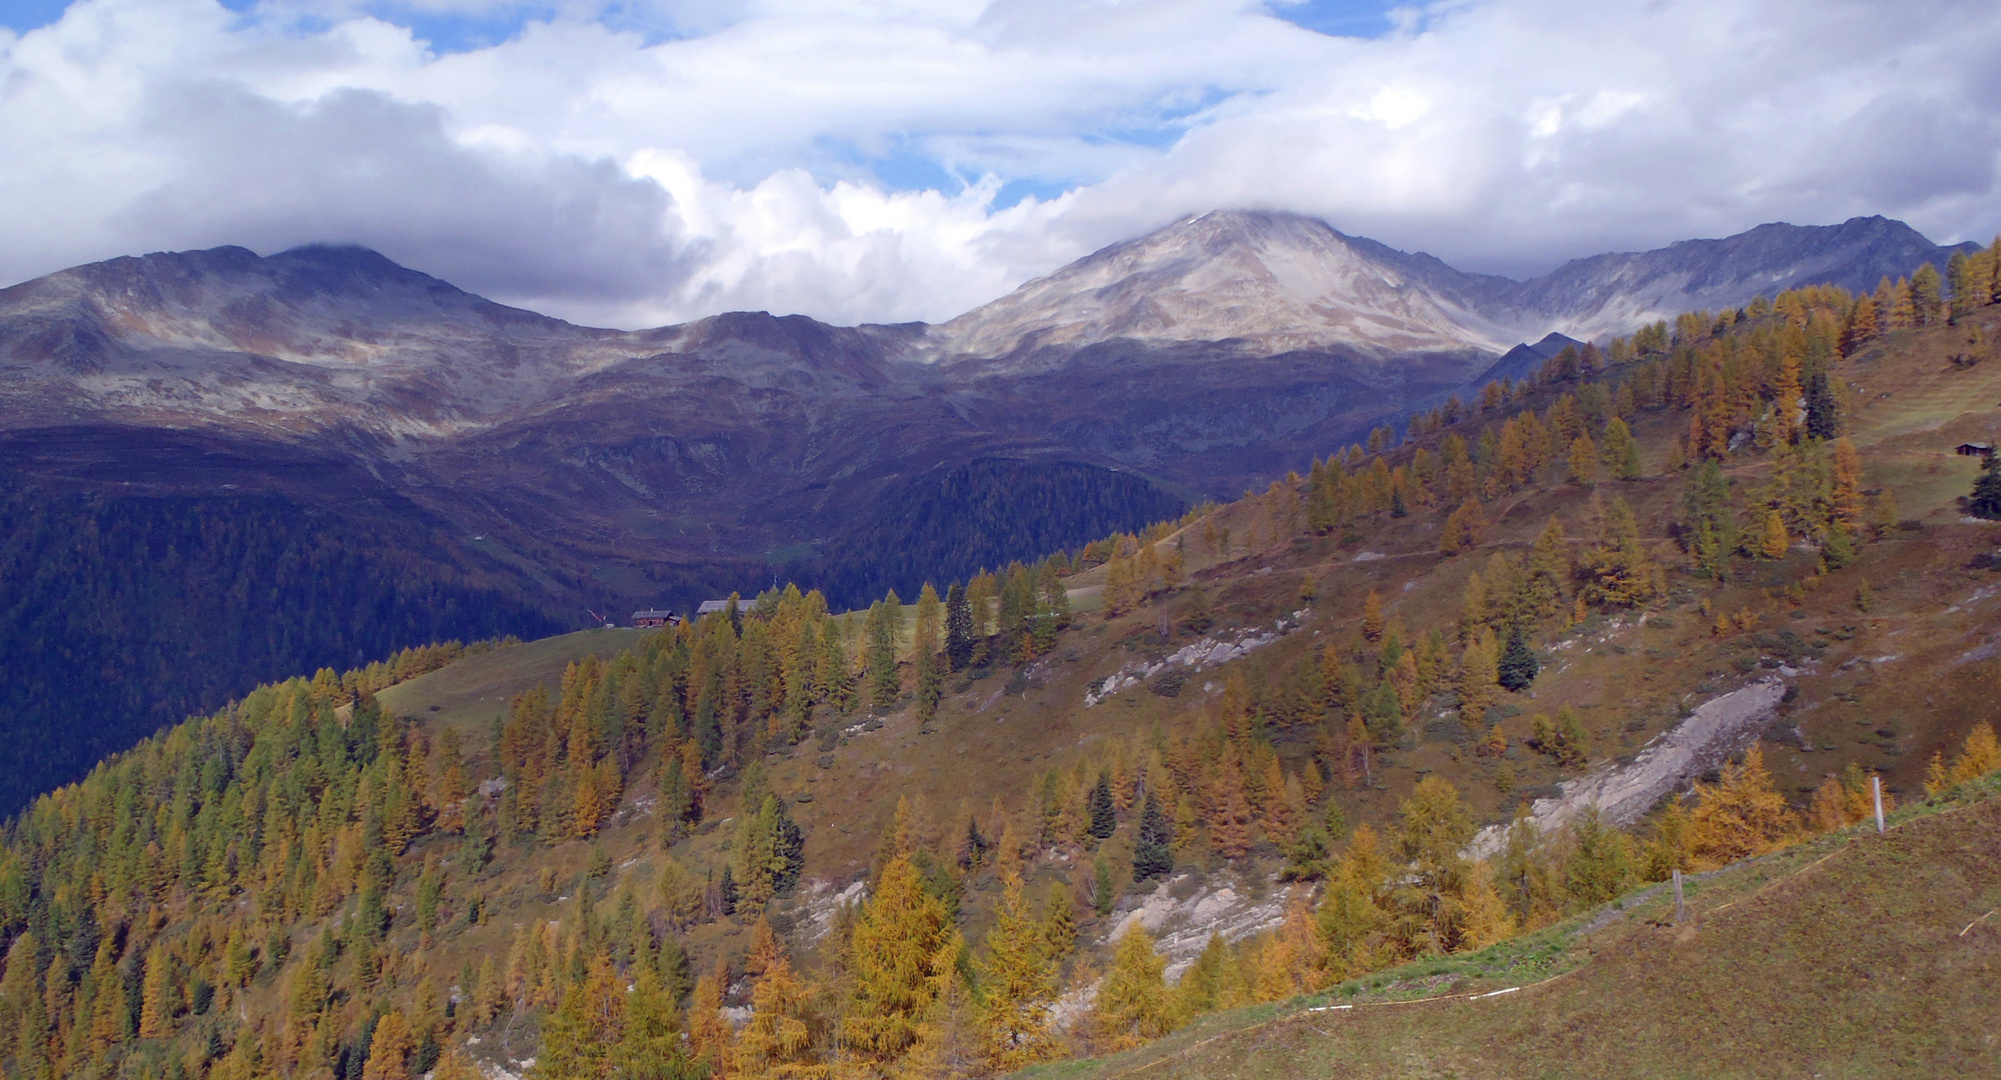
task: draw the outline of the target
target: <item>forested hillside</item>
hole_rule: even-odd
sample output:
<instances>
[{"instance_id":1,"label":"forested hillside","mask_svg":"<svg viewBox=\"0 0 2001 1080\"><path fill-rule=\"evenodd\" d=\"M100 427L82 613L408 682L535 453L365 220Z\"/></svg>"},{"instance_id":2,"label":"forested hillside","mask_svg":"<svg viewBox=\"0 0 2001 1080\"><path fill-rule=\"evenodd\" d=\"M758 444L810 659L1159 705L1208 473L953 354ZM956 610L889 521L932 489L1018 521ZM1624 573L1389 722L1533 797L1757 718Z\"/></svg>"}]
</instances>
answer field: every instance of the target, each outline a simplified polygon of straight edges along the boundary
<instances>
[{"instance_id":1,"label":"forested hillside","mask_svg":"<svg viewBox=\"0 0 2001 1080\"><path fill-rule=\"evenodd\" d=\"M1034 560L1112 533L1130 531L1179 515L1187 504L1143 477L1114 469L1071 462L1042 463L988 458L948 472L916 478L883 502L882 513L844 529L824 544L824 556L790 568L798 580L811 583L837 603L864 604L894 588L911 594L926 581L967 575L977 568Z\"/></svg>"},{"instance_id":2,"label":"forested hillside","mask_svg":"<svg viewBox=\"0 0 2001 1080\"><path fill-rule=\"evenodd\" d=\"M1288 999L1417 961L1501 956L1650 882L1785 853L1871 818L1877 780L1895 807L1984 796L1995 768L1996 534L1968 512L1979 463L1951 449L1995 430L2001 392L1995 252L1955 261L1946 297L1925 272L1867 298L1810 288L1557 356L1530 380L1496 384L1276 481L1262 494L843 614L793 587L610 650L594 635L495 648L418 676L450 650L373 671L281 683L155 738L35 804L9 827L0 872L0 1067L17 1076L460 1078L482 1068L543 1077L973 1076L1139 1046L1215 1012ZM1635 815L1551 812L1590 778L1639 776L1646 755L1745 690L1769 695ZM502 678L532 652L560 678Z\"/></svg>"},{"instance_id":3,"label":"forested hillside","mask_svg":"<svg viewBox=\"0 0 2001 1080\"><path fill-rule=\"evenodd\" d=\"M378 531L391 518L365 525L310 511L279 495L197 496L86 495L47 490L25 477L10 477L0 501L0 735L14 752L0 783L0 810L11 812L53 786L79 778L96 762L170 723L220 705L276 673L355 665L401 648L442 640L550 634L562 625L502 575L466 568L415 523L395 537Z\"/></svg>"}]
</instances>

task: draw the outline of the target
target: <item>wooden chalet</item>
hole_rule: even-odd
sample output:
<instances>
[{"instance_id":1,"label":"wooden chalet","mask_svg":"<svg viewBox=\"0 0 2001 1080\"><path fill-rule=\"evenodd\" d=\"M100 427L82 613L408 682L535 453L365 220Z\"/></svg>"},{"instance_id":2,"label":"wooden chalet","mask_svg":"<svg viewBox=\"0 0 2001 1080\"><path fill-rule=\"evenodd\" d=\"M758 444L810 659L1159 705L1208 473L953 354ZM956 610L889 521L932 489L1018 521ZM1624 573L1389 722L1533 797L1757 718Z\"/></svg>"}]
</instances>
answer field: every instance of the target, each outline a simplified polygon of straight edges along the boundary
<instances>
[{"instance_id":1,"label":"wooden chalet","mask_svg":"<svg viewBox=\"0 0 2001 1080\"><path fill-rule=\"evenodd\" d=\"M680 623L682 619L675 613L667 609L646 609L633 612L632 625L641 628L658 628Z\"/></svg>"}]
</instances>

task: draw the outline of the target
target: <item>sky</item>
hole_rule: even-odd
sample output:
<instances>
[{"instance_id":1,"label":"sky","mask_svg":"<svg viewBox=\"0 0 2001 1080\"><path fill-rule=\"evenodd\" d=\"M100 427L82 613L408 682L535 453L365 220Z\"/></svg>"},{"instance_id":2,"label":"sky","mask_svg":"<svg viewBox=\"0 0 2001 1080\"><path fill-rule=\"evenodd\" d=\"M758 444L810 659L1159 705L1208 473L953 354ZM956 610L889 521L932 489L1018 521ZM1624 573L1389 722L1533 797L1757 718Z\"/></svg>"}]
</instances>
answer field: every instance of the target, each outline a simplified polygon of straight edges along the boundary
<instances>
[{"instance_id":1,"label":"sky","mask_svg":"<svg viewBox=\"0 0 2001 1080\"><path fill-rule=\"evenodd\" d=\"M589 324L639 328L736 309L800 313L839 323L945 320L1103 246L1215 208L1284 209L1475 271L1531 276L1573 257L1733 233L1769 220L1822 225L1873 213L1904 219L1939 242L1990 238L2001 225L2001 6L1986 0L1449 0L1396 6L1376 0L128 0L0 0L0 283L117 255L238 244L266 254L309 242L357 243L491 298Z\"/></svg>"}]
</instances>

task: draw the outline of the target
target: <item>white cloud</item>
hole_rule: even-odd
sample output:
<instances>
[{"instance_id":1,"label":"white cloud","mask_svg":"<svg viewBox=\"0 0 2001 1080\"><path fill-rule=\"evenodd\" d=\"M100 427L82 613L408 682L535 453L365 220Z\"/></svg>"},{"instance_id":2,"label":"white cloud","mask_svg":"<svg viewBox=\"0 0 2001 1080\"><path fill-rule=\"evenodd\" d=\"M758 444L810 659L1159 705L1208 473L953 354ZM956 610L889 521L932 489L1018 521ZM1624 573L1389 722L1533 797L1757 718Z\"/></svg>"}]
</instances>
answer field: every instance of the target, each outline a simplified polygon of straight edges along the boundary
<instances>
[{"instance_id":1,"label":"white cloud","mask_svg":"<svg viewBox=\"0 0 2001 1080\"><path fill-rule=\"evenodd\" d=\"M1869 212L1903 217L1942 240L1993 232L2001 106L2001 10L1976 2L1847 0L1457 0L1395 12L1396 31L1376 40L1327 37L1284 22L1254 0L1063 0L657 3L643 21L672 30L647 37L583 0L529 7L498 0L407 0L396 7L273 0L239 17L210 0L80 0L59 23L0 43L0 278L15 280L81 261L158 248L238 243L267 251L310 240L357 241L482 293L582 320L635 326L748 307L847 321L945 318L1102 244L1220 205L1287 208L1476 269L1536 271L1565 257L1735 231L1766 220L1821 222ZM489 16L553 9L492 47L440 53L402 22L408 13ZM1014 182L1045 196L1013 200Z\"/></svg>"}]
</instances>

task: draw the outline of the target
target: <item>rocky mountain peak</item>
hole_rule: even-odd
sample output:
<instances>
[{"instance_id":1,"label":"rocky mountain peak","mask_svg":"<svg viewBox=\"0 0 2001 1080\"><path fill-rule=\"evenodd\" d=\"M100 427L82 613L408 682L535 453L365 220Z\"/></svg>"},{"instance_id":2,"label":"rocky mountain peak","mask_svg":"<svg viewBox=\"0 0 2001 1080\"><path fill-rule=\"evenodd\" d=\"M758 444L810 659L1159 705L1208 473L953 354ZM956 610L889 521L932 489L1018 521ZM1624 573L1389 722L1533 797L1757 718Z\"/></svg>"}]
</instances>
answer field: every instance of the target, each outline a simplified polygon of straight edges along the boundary
<instances>
[{"instance_id":1,"label":"rocky mountain peak","mask_svg":"<svg viewBox=\"0 0 2001 1080\"><path fill-rule=\"evenodd\" d=\"M1507 329L1462 304L1441 278L1461 276L1426 256L1414 256L1338 232L1323 221L1297 214L1235 210L1187 218L1137 239L1114 244L937 328L931 341L940 356L998 357L1119 339L1143 342L1234 341L1246 352L1263 356L1295 351L1331 350L1370 360L1428 352L1502 351L1515 340Z\"/></svg>"}]
</instances>

